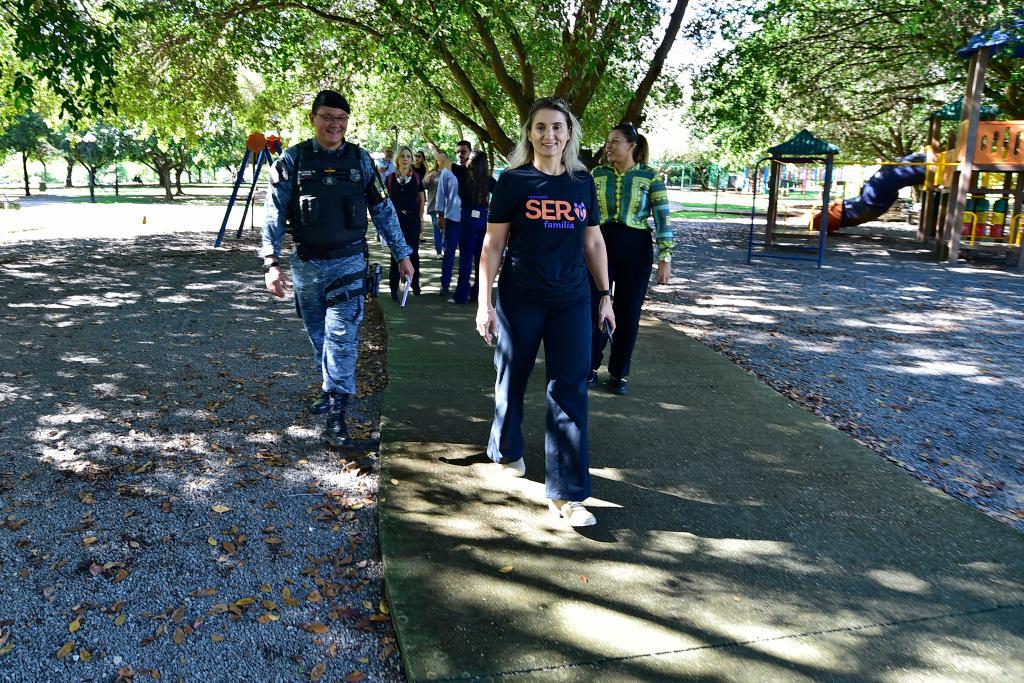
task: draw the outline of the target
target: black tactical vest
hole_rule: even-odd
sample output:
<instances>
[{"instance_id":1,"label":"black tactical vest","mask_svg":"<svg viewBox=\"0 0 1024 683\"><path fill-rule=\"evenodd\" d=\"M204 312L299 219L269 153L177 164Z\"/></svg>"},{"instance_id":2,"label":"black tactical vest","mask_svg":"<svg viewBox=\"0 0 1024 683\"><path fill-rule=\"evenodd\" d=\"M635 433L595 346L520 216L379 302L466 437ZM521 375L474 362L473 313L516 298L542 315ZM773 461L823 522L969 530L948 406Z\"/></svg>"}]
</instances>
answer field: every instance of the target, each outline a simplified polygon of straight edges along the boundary
<instances>
[{"instance_id":1,"label":"black tactical vest","mask_svg":"<svg viewBox=\"0 0 1024 683\"><path fill-rule=\"evenodd\" d=\"M335 252L352 248L364 240L367 228L367 207L365 193L365 179L361 166L358 145L348 142L340 155L328 154L322 151L315 151L312 142L308 140L299 144L296 165L296 185L289 212L294 230L292 239L314 258L320 253Z\"/></svg>"}]
</instances>

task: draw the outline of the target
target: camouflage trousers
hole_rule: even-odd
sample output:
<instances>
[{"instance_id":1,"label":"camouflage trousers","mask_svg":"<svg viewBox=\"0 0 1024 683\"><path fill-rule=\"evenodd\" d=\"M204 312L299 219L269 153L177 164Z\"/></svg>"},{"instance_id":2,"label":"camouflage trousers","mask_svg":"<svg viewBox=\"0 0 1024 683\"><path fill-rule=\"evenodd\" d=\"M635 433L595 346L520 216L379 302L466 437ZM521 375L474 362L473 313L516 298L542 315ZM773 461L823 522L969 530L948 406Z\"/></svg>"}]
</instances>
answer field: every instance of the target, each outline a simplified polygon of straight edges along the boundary
<instances>
[{"instance_id":1,"label":"camouflage trousers","mask_svg":"<svg viewBox=\"0 0 1024 683\"><path fill-rule=\"evenodd\" d=\"M362 255L330 260L311 259L303 261L293 254L290 259L297 312L302 319L306 332L314 351L315 366L322 379L322 391L345 394L355 394L355 373L358 350L358 330L364 315L365 296L360 293L332 306L327 305L328 299L344 293L353 294L363 286L361 280L338 287L331 287L333 283L344 276L365 271L365 261Z\"/></svg>"}]
</instances>

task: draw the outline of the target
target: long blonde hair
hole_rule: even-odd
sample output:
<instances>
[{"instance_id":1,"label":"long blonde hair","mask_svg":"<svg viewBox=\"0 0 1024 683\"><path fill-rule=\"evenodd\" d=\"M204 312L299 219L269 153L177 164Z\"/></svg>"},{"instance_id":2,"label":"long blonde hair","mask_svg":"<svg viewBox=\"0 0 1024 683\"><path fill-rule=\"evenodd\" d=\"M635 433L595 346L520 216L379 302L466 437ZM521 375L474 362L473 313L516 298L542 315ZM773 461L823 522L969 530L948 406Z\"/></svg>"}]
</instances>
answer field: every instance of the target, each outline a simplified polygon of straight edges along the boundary
<instances>
[{"instance_id":1,"label":"long blonde hair","mask_svg":"<svg viewBox=\"0 0 1024 683\"><path fill-rule=\"evenodd\" d=\"M570 130L570 136L563 150L561 160L568 171L587 170L585 165L579 160L579 152L581 133L581 127L579 121L573 114L564 100L557 97L546 97L535 100L532 105L526 121L520 130L520 139L508 158L508 168L512 169L531 164L534 159L534 151L529 135L536 112L543 109L561 112L565 117Z\"/></svg>"}]
</instances>

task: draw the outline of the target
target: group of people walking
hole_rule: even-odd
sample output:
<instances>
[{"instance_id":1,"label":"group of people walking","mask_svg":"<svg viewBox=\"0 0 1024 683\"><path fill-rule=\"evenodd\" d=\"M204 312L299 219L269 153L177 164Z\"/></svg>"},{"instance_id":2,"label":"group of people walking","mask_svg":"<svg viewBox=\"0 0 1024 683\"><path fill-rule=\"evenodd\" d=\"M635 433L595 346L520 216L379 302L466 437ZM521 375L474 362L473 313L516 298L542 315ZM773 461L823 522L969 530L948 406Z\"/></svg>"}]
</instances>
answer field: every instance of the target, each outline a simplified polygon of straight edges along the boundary
<instances>
[{"instance_id":1,"label":"group of people walking","mask_svg":"<svg viewBox=\"0 0 1024 683\"><path fill-rule=\"evenodd\" d=\"M401 278L410 278L414 295L420 293L418 248L424 209L431 215L435 249L442 257L441 292L456 304L477 303L475 327L486 343L495 345L495 410L486 451L497 471L519 477L526 474L522 425L525 390L541 344L545 347L547 416L545 435L546 494L551 508L574 526L594 525L596 518L582 503L590 494L588 455L588 388L597 385L605 348L611 339L608 388L624 395L656 242L658 254L657 282L667 283L673 241L666 192L659 175L647 166L647 142L632 124L619 124L609 132L605 147L606 163L589 172L579 158L580 123L559 97L534 101L506 170L493 180L485 155L463 140L456 147L457 164L439 150L429 171L422 155L405 146L397 150L394 170L380 180L365 151L343 141L350 109L341 94L326 90L318 95L309 118L317 137L287 150L273 167L262 246L268 291L283 298L284 282L278 259L282 237L290 221L296 248L291 260L296 303L312 345L323 391L309 411L328 413L324 439L333 446L351 446L345 425L345 407L354 389L355 333L362 318L363 282L354 275L365 266L366 208L392 253L389 281L394 298ZM459 253L458 278L451 292L455 252ZM647 219L654 218L653 237ZM497 277L497 299L491 296Z\"/></svg>"}]
</instances>

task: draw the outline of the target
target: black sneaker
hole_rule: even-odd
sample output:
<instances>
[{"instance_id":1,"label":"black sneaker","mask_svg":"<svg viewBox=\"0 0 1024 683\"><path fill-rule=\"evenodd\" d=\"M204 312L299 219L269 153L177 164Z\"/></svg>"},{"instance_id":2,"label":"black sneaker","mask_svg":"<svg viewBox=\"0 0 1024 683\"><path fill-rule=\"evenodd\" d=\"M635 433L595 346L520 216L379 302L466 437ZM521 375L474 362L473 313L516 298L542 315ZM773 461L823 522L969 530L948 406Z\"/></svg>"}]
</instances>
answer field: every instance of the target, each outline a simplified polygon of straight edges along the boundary
<instances>
[{"instance_id":1,"label":"black sneaker","mask_svg":"<svg viewBox=\"0 0 1024 683\"><path fill-rule=\"evenodd\" d=\"M346 407L350 395L331 393L326 425L321 436L328 444L335 447L350 448L354 445L348 434L346 420Z\"/></svg>"},{"instance_id":2,"label":"black sneaker","mask_svg":"<svg viewBox=\"0 0 1024 683\"><path fill-rule=\"evenodd\" d=\"M599 382L598 377L596 370L592 370L589 375L586 383L588 388L592 388L597 386Z\"/></svg>"},{"instance_id":3,"label":"black sneaker","mask_svg":"<svg viewBox=\"0 0 1024 683\"><path fill-rule=\"evenodd\" d=\"M308 407L309 412L314 415L319 415L324 414L328 411L329 405L329 393L325 392L322 392L319 398Z\"/></svg>"},{"instance_id":4,"label":"black sneaker","mask_svg":"<svg viewBox=\"0 0 1024 683\"><path fill-rule=\"evenodd\" d=\"M613 394L622 395L629 395L629 390L627 380L613 377L609 377L609 389Z\"/></svg>"}]
</instances>

